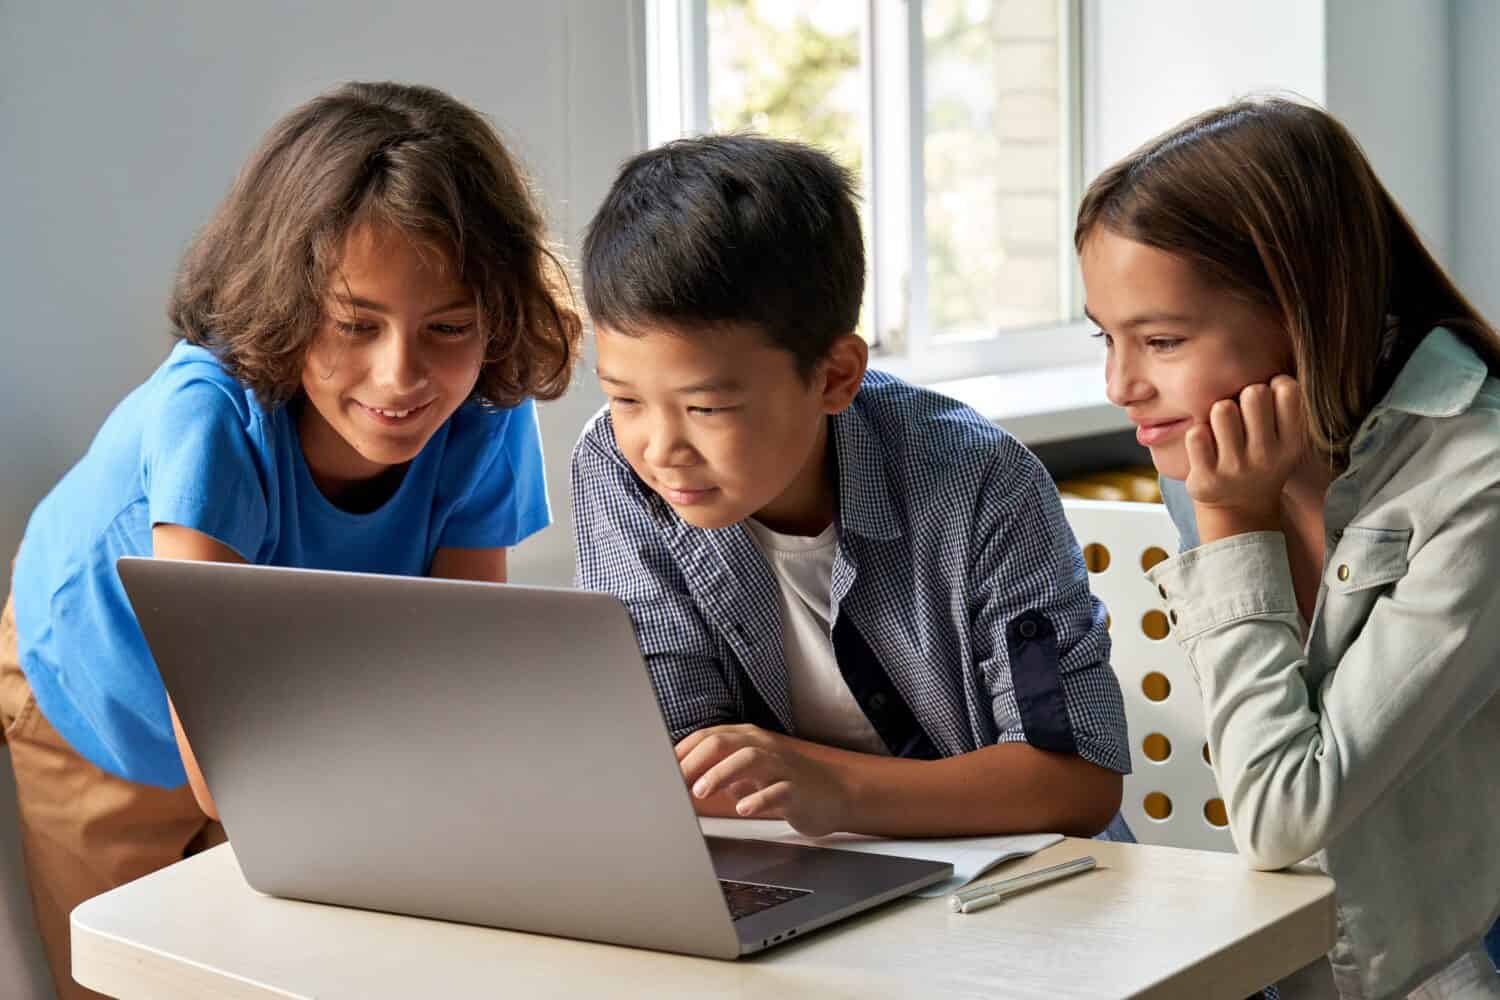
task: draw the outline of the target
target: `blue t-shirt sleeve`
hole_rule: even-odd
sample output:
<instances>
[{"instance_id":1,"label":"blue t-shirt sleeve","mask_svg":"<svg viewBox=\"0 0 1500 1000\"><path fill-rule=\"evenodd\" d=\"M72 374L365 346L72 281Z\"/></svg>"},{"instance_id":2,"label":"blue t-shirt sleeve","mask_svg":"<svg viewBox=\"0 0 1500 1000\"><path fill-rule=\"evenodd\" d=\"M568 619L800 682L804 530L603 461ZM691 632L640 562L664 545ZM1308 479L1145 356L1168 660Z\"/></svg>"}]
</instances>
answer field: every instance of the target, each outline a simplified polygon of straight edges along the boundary
<instances>
[{"instance_id":1,"label":"blue t-shirt sleeve","mask_svg":"<svg viewBox=\"0 0 1500 1000\"><path fill-rule=\"evenodd\" d=\"M528 400L509 410L487 410L472 406L455 414L453 432L458 437L479 436L471 448L456 440L449 454L470 465L468 486L454 508L438 539L439 547L470 548L512 547L551 523L540 432L533 401Z\"/></svg>"},{"instance_id":2,"label":"blue t-shirt sleeve","mask_svg":"<svg viewBox=\"0 0 1500 1000\"><path fill-rule=\"evenodd\" d=\"M225 544L248 561L254 562L268 527L267 494L252 436L258 430L243 390L198 377L167 386L147 410L142 439L142 476L151 524L174 523L200 532Z\"/></svg>"}]
</instances>

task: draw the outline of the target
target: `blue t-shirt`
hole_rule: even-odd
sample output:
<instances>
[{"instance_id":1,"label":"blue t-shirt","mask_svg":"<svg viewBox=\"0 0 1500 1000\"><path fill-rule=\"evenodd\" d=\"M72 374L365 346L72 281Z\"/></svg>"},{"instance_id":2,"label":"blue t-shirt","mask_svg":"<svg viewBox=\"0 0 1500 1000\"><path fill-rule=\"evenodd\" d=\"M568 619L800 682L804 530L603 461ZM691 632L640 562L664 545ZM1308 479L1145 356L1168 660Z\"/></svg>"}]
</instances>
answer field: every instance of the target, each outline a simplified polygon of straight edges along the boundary
<instances>
[{"instance_id":1,"label":"blue t-shirt","mask_svg":"<svg viewBox=\"0 0 1500 1000\"><path fill-rule=\"evenodd\" d=\"M115 569L122 555L151 555L153 523L181 524L219 540L253 564L425 576L438 547L485 548L512 546L550 523L539 431L532 402L501 411L466 402L437 432L411 463L397 491L378 510L358 515L337 509L317 490L303 457L293 412L284 405L268 411L205 350L180 342L153 376L116 406L86 453L33 512L14 568L13 593L21 665L45 717L80 754L107 772L134 781L175 788L185 781L163 685Z\"/></svg>"}]
</instances>

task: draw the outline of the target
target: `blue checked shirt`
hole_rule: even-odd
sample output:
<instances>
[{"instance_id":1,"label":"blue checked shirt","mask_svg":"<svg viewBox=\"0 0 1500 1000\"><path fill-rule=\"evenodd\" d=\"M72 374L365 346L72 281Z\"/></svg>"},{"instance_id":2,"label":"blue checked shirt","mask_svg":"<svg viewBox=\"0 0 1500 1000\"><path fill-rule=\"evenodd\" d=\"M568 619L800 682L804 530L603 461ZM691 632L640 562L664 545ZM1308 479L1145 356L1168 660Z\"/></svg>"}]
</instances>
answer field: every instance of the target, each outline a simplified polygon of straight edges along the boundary
<instances>
[{"instance_id":1,"label":"blue checked shirt","mask_svg":"<svg viewBox=\"0 0 1500 1000\"><path fill-rule=\"evenodd\" d=\"M1109 659L1104 607L1089 592L1086 568L1051 481L1039 461L1016 440L957 401L870 371L850 408L830 420L837 471L837 548L832 583L835 645L845 622L863 639L864 664L850 665L840 648L840 667L873 723L889 692L903 700L930 755L955 756L997 743L1025 741L1045 749L1074 752L1088 761L1124 774L1130 769L1122 696ZM775 574L742 524L712 531L687 525L635 475L617 446L607 409L588 423L573 453L572 486L578 556L576 585L617 595L628 609L674 742L704 726L757 720L794 736Z\"/></svg>"}]
</instances>

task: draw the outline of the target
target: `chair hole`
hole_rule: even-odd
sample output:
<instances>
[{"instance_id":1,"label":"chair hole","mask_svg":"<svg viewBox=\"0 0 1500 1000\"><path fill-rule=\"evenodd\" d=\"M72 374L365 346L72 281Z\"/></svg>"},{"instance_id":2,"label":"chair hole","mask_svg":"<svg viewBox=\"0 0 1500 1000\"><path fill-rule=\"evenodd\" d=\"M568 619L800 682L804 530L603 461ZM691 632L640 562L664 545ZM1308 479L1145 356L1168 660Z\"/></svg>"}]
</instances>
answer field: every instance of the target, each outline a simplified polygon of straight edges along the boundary
<instances>
[{"instance_id":1,"label":"chair hole","mask_svg":"<svg viewBox=\"0 0 1500 1000\"><path fill-rule=\"evenodd\" d=\"M1158 763L1166 761L1171 756L1171 744L1169 739L1160 733L1150 733L1143 742L1143 751L1148 759Z\"/></svg>"},{"instance_id":2,"label":"chair hole","mask_svg":"<svg viewBox=\"0 0 1500 1000\"><path fill-rule=\"evenodd\" d=\"M1202 757L1206 765L1212 766L1212 763L1208 744L1204 741L1202 748Z\"/></svg>"},{"instance_id":3,"label":"chair hole","mask_svg":"<svg viewBox=\"0 0 1500 1000\"><path fill-rule=\"evenodd\" d=\"M1218 829L1228 828L1227 810L1221 798L1215 798L1208 801L1204 807L1204 815L1209 824Z\"/></svg>"},{"instance_id":4,"label":"chair hole","mask_svg":"<svg viewBox=\"0 0 1500 1000\"><path fill-rule=\"evenodd\" d=\"M1111 560L1111 555L1107 547L1099 543L1090 543L1084 547L1083 554L1087 568L1092 573L1101 573L1109 567Z\"/></svg>"},{"instance_id":5,"label":"chair hole","mask_svg":"<svg viewBox=\"0 0 1500 1000\"><path fill-rule=\"evenodd\" d=\"M1159 547L1153 546L1144 550L1141 556L1140 563L1143 571L1148 571L1158 564L1164 561L1168 558L1167 552Z\"/></svg>"},{"instance_id":6,"label":"chair hole","mask_svg":"<svg viewBox=\"0 0 1500 1000\"><path fill-rule=\"evenodd\" d=\"M1153 640L1161 640L1166 638L1170 629L1167 617L1161 610L1153 610L1147 612L1142 618L1141 624L1142 630L1147 637Z\"/></svg>"},{"instance_id":7,"label":"chair hole","mask_svg":"<svg viewBox=\"0 0 1500 1000\"><path fill-rule=\"evenodd\" d=\"M1142 690L1148 700L1155 702L1164 701L1171 693L1171 684L1167 677L1159 672L1152 671L1142 678Z\"/></svg>"},{"instance_id":8,"label":"chair hole","mask_svg":"<svg viewBox=\"0 0 1500 1000\"><path fill-rule=\"evenodd\" d=\"M1172 813L1172 804L1168 796L1160 792L1152 792L1146 796L1143 803L1145 812L1150 818L1160 821L1168 819Z\"/></svg>"}]
</instances>

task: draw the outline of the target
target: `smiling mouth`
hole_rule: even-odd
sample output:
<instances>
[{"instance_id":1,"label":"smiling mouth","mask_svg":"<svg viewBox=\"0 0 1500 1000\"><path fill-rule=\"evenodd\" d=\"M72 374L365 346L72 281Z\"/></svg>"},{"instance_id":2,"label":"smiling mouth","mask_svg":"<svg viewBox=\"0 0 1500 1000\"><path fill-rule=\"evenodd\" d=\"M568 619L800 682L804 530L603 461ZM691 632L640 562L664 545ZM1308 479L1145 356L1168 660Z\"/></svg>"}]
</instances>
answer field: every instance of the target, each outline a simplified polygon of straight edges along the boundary
<instances>
[{"instance_id":1,"label":"smiling mouth","mask_svg":"<svg viewBox=\"0 0 1500 1000\"><path fill-rule=\"evenodd\" d=\"M1175 420L1155 422L1147 424L1137 424L1136 438L1139 444L1148 447L1161 443L1174 434L1183 426L1188 423L1188 418L1180 418Z\"/></svg>"},{"instance_id":2,"label":"smiling mouth","mask_svg":"<svg viewBox=\"0 0 1500 1000\"><path fill-rule=\"evenodd\" d=\"M363 410L383 423L396 424L407 422L421 414L431 405L431 401L418 406L404 409L394 409L375 407L362 403L358 404Z\"/></svg>"},{"instance_id":3,"label":"smiling mouth","mask_svg":"<svg viewBox=\"0 0 1500 1000\"><path fill-rule=\"evenodd\" d=\"M678 489L663 485L658 488L664 497L673 504L686 505L700 501L709 495L715 492L717 488L712 487L693 489Z\"/></svg>"}]
</instances>

